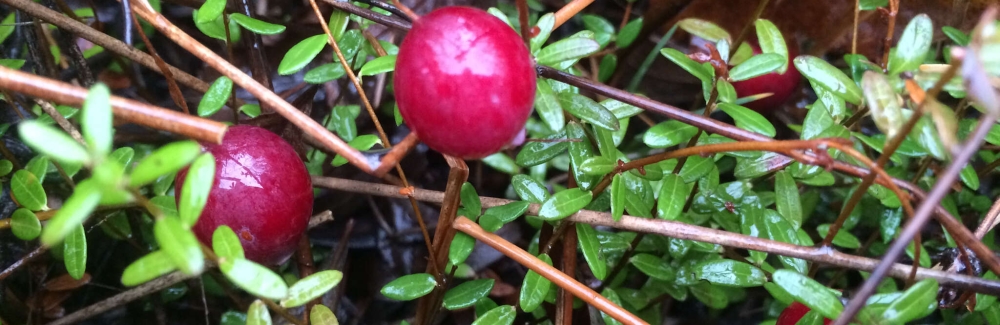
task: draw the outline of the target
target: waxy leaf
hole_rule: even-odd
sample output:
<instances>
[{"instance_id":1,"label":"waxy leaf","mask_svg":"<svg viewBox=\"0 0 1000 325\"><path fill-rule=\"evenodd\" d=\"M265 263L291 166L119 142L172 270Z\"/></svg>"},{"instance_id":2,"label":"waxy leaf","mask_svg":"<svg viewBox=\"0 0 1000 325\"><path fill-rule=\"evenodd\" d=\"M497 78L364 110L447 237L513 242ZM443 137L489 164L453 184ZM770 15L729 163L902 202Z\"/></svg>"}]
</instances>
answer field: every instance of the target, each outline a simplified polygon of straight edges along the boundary
<instances>
[{"instance_id":1,"label":"waxy leaf","mask_svg":"<svg viewBox=\"0 0 1000 325\"><path fill-rule=\"evenodd\" d=\"M470 219L474 219L480 215L482 211L482 205L479 196L474 187L471 183L465 182L462 186L460 192L460 198L462 206L475 215L469 215Z\"/></svg>"},{"instance_id":2,"label":"waxy leaf","mask_svg":"<svg viewBox=\"0 0 1000 325\"><path fill-rule=\"evenodd\" d=\"M11 191L14 198L23 207L33 211L47 210L47 197L44 189L38 178L27 170L23 169L16 171L11 179Z\"/></svg>"},{"instance_id":3,"label":"waxy leaf","mask_svg":"<svg viewBox=\"0 0 1000 325\"><path fill-rule=\"evenodd\" d=\"M776 206L778 213L792 224L797 229L802 222L802 206L798 189L793 178L788 171L783 170L776 173L775 178L775 185Z\"/></svg>"},{"instance_id":4,"label":"waxy leaf","mask_svg":"<svg viewBox=\"0 0 1000 325\"><path fill-rule=\"evenodd\" d=\"M111 151L114 131L113 124L113 116L110 101L110 90L104 83L97 83L90 89L82 106L80 121L82 135L87 144L90 151L95 157L104 157Z\"/></svg>"},{"instance_id":5,"label":"waxy leaf","mask_svg":"<svg viewBox=\"0 0 1000 325\"><path fill-rule=\"evenodd\" d=\"M725 259L701 262L693 268L698 279L706 280L714 284L718 285L738 287L751 287L760 286L768 281L764 272L758 268L746 263Z\"/></svg>"},{"instance_id":6,"label":"waxy leaf","mask_svg":"<svg viewBox=\"0 0 1000 325\"><path fill-rule=\"evenodd\" d=\"M433 276L426 273L417 273L403 276L395 279L387 284L381 289L381 293L385 296L391 299L401 301L409 301L423 296L431 292L437 284Z\"/></svg>"},{"instance_id":7,"label":"waxy leaf","mask_svg":"<svg viewBox=\"0 0 1000 325\"><path fill-rule=\"evenodd\" d=\"M233 89L233 84L232 80L225 76L221 76L213 82L198 105L198 115L204 117L213 115L219 111L225 104L228 101Z\"/></svg>"},{"instance_id":8,"label":"waxy leaf","mask_svg":"<svg viewBox=\"0 0 1000 325\"><path fill-rule=\"evenodd\" d=\"M178 204L178 211L181 223L186 228L192 227L198 220L206 204L215 179L215 168L216 168L214 156L210 153L206 152L200 156L191 164L182 187Z\"/></svg>"},{"instance_id":9,"label":"waxy leaf","mask_svg":"<svg viewBox=\"0 0 1000 325\"><path fill-rule=\"evenodd\" d=\"M489 208L482 214L494 216L501 222L505 224L514 220L524 214L530 206L530 203L525 201L515 201L502 205Z\"/></svg>"},{"instance_id":10,"label":"waxy leaf","mask_svg":"<svg viewBox=\"0 0 1000 325\"><path fill-rule=\"evenodd\" d=\"M333 270L325 270L313 274L299 280L288 289L288 297L281 301L281 306L288 308L301 306L312 300L321 296L341 282L343 275L341 271Z\"/></svg>"},{"instance_id":11,"label":"waxy leaf","mask_svg":"<svg viewBox=\"0 0 1000 325\"><path fill-rule=\"evenodd\" d=\"M688 56L677 50L672 48L665 48L661 50L661 54L700 80L704 83L710 83L714 75L714 71L699 63L689 58Z\"/></svg>"},{"instance_id":12,"label":"waxy leaf","mask_svg":"<svg viewBox=\"0 0 1000 325\"><path fill-rule=\"evenodd\" d=\"M889 74L894 75L904 71L916 70L924 60L927 53L930 49L934 32L932 20L925 14L921 14L912 18L904 30L897 44L895 51L890 52L890 57L888 66Z\"/></svg>"},{"instance_id":13,"label":"waxy leaf","mask_svg":"<svg viewBox=\"0 0 1000 325\"><path fill-rule=\"evenodd\" d=\"M342 64L338 63L328 63L319 66L308 71L304 76L303 81L313 84L321 84L341 78L346 74ZM351 141L345 138L344 141Z\"/></svg>"},{"instance_id":14,"label":"waxy leaf","mask_svg":"<svg viewBox=\"0 0 1000 325\"><path fill-rule=\"evenodd\" d=\"M733 104L725 103L718 103L718 108L725 112L734 119L737 127L753 132L759 133L773 138L776 133L774 126L761 114L745 107Z\"/></svg>"},{"instance_id":15,"label":"waxy leaf","mask_svg":"<svg viewBox=\"0 0 1000 325\"><path fill-rule=\"evenodd\" d=\"M533 203L541 204L550 198L550 194L546 186L541 182L527 175L521 174L513 175L511 183L514 190L521 199Z\"/></svg>"},{"instance_id":16,"label":"waxy leaf","mask_svg":"<svg viewBox=\"0 0 1000 325\"><path fill-rule=\"evenodd\" d=\"M245 259L239 258L230 259L226 258L220 260L220 269L226 276L229 280L247 292L260 297L277 300L286 298L288 295L288 289L287 285L281 277L269 269L261 265Z\"/></svg>"},{"instance_id":17,"label":"waxy leaf","mask_svg":"<svg viewBox=\"0 0 1000 325\"><path fill-rule=\"evenodd\" d=\"M471 253L475 245L475 239L467 234L461 232L457 232L454 237L449 248L449 262L453 265L458 265L464 262Z\"/></svg>"},{"instance_id":18,"label":"waxy leaf","mask_svg":"<svg viewBox=\"0 0 1000 325\"><path fill-rule=\"evenodd\" d=\"M138 285L149 281L171 272L177 269L175 266L163 251L154 251L135 261L125 268L122 274L121 283L128 287Z\"/></svg>"},{"instance_id":19,"label":"waxy leaf","mask_svg":"<svg viewBox=\"0 0 1000 325\"><path fill-rule=\"evenodd\" d=\"M898 324L902 324L922 318L929 315L937 309L937 297L939 286L936 280L932 279L924 279L914 284L904 292L886 308L882 315L883 318L891 323Z\"/></svg>"},{"instance_id":20,"label":"waxy leaf","mask_svg":"<svg viewBox=\"0 0 1000 325\"><path fill-rule=\"evenodd\" d=\"M658 200L657 209L657 217L661 219L670 220L675 220L681 215L684 206L691 191L691 189L680 176L673 174L665 174L663 178Z\"/></svg>"},{"instance_id":21,"label":"waxy leaf","mask_svg":"<svg viewBox=\"0 0 1000 325\"><path fill-rule=\"evenodd\" d=\"M534 103L535 109L539 116L551 130L556 131L562 130L565 124L565 118L562 106L557 95L552 88L547 79L538 79L536 85L536 95ZM562 134L557 131L556 134Z\"/></svg>"},{"instance_id":22,"label":"waxy leaf","mask_svg":"<svg viewBox=\"0 0 1000 325\"><path fill-rule=\"evenodd\" d=\"M539 18L536 24L539 32L530 39L530 52L534 54L541 48L549 37L554 27L555 21L555 17L553 13L548 13Z\"/></svg>"},{"instance_id":23,"label":"waxy leaf","mask_svg":"<svg viewBox=\"0 0 1000 325\"><path fill-rule=\"evenodd\" d=\"M10 226L12 231L15 236L22 240L28 241L38 237L41 232L41 224L35 214L29 210L24 208L19 208L13 212L10 222Z\"/></svg>"},{"instance_id":24,"label":"waxy leaf","mask_svg":"<svg viewBox=\"0 0 1000 325\"><path fill-rule=\"evenodd\" d=\"M35 151L50 157L61 163L68 164L78 164L89 165L91 162L91 158L87 151L78 143L65 133L51 126L35 121L26 121L19 123L18 129L21 140Z\"/></svg>"},{"instance_id":25,"label":"waxy leaf","mask_svg":"<svg viewBox=\"0 0 1000 325\"><path fill-rule=\"evenodd\" d=\"M640 253L630 258L629 262L643 273L653 278L665 281L674 281L676 276L676 271L668 262L656 256L645 253Z\"/></svg>"},{"instance_id":26,"label":"waxy leaf","mask_svg":"<svg viewBox=\"0 0 1000 325\"><path fill-rule=\"evenodd\" d=\"M154 226L154 235L162 250L173 263L184 273L190 275L200 274L204 269L205 264L203 255L198 241L194 234L188 229L184 227L179 219L171 217L167 217L157 220Z\"/></svg>"},{"instance_id":27,"label":"waxy leaf","mask_svg":"<svg viewBox=\"0 0 1000 325\"><path fill-rule=\"evenodd\" d=\"M519 299L519 305L523 311L530 313L537 309L548 294L552 287L552 282L532 270L528 270L521 288ZM542 254L537 257L547 264L551 266L552 262L551 258L546 254Z\"/></svg>"},{"instance_id":28,"label":"waxy leaf","mask_svg":"<svg viewBox=\"0 0 1000 325\"><path fill-rule=\"evenodd\" d=\"M859 239L852 234L846 229L841 228L835 235L832 242L836 246L853 249L861 247L861 243ZM817 231L821 237L826 237L829 231L830 224L823 224L818 226L817 227Z\"/></svg>"},{"instance_id":29,"label":"waxy leaf","mask_svg":"<svg viewBox=\"0 0 1000 325\"><path fill-rule=\"evenodd\" d=\"M221 258L245 258L245 254L243 248L239 239L235 232L227 225L220 225L214 232L212 238L212 247L215 254Z\"/></svg>"},{"instance_id":30,"label":"waxy leaf","mask_svg":"<svg viewBox=\"0 0 1000 325\"><path fill-rule=\"evenodd\" d=\"M508 305L504 305L492 309L479 317L471 325L510 325L514 322L516 315L516 308Z\"/></svg>"},{"instance_id":31,"label":"waxy leaf","mask_svg":"<svg viewBox=\"0 0 1000 325\"><path fill-rule=\"evenodd\" d=\"M782 66L787 67L788 59L779 54L771 53L763 53L758 55L753 56L734 67L730 71L729 80L735 82L749 79L778 71Z\"/></svg>"},{"instance_id":32,"label":"waxy leaf","mask_svg":"<svg viewBox=\"0 0 1000 325\"><path fill-rule=\"evenodd\" d=\"M598 127L608 130L615 131L619 129L618 119L608 109L589 98L579 94L567 92L557 94L561 106L568 112L577 117Z\"/></svg>"},{"instance_id":33,"label":"waxy leaf","mask_svg":"<svg viewBox=\"0 0 1000 325\"><path fill-rule=\"evenodd\" d=\"M271 35L278 34L284 31L286 27L282 25L265 22L239 13L234 13L229 16L229 19L234 21L243 27L257 34L266 35Z\"/></svg>"},{"instance_id":34,"label":"waxy leaf","mask_svg":"<svg viewBox=\"0 0 1000 325\"><path fill-rule=\"evenodd\" d=\"M302 40L287 51L278 66L278 73L281 75L288 75L296 73L310 63L320 52L327 43L327 35L322 34L312 36Z\"/></svg>"},{"instance_id":35,"label":"waxy leaf","mask_svg":"<svg viewBox=\"0 0 1000 325\"><path fill-rule=\"evenodd\" d=\"M63 254L64 263L69 275L73 278L78 280L82 278L86 270L87 252L87 244L85 230L82 224L72 229L64 241Z\"/></svg>"},{"instance_id":36,"label":"waxy leaf","mask_svg":"<svg viewBox=\"0 0 1000 325\"><path fill-rule=\"evenodd\" d=\"M607 263L602 257L600 251L600 243L595 230L589 224L581 223L575 223L579 246L595 278L599 280L604 280L607 274Z\"/></svg>"},{"instance_id":37,"label":"waxy leaf","mask_svg":"<svg viewBox=\"0 0 1000 325\"><path fill-rule=\"evenodd\" d=\"M130 186L135 187L140 187L156 180L162 176L174 173L176 172L191 162L201 154L201 145L194 141L183 141L170 143L161 147L139 162L133 170L130 176Z\"/></svg>"},{"instance_id":38,"label":"waxy leaf","mask_svg":"<svg viewBox=\"0 0 1000 325\"><path fill-rule=\"evenodd\" d=\"M80 182L74 190L73 194L68 198L43 229L40 239L43 246L51 247L60 243L74 228L82 224L96 207L101 199L101 194L99 188L95 182L89 179Z\"/></svg>"},{"instance_id":39,"label":"waxy leaf","mask_svg":"<svg viewBox=\"0 0 1000 325\"><path fill-rule=\"evenodd\" d=\"M463 283L447 291L443 299L443 306L449 310L455 310L467 308L472 306L491 291L494 285L494 279L478 279Z\"/></svg>"},{"instance_id":40,"label":"waxy leaf","mask_svg":"<svg viewBox=\"0 0 1000 325\"><path fill-rule=\"evenodd\" d=\"M691 125L675 120L669 120L658 124L650 128L643 136L643 142L648 146L652 148L666 148L685 143L697 133L698 129Z\"/></svg>"},{"instance_id":41,"label":"waxy leaf","mask_svg":"<svg viewBox=\"0 0 1000 325\"><path fill-rule=\"evenodd\" d=\"M554 66L565 61L576 60L590 55L600 50L600 44L592 39L580 37L569 37L555 42L539 50L536 55L536 59L539 64L550 66Z\"/></svg>"},{"instance_id":42,"label":"waxy leaf","mask_svg":"<svg viewBox=\"0 0 1000 325\"><path fill-rule=\"evenodd\" d=\"M848 102L857 105L861 103L862 92L860 88L845 74L822 58L807 56L800 56L794 59L795 66L813 85L825 88Z\"/></svg>"},{"instance_id":43,"label":"waxy leaf","mask_svg":"<svg viewBox=\"0 0 1000 325\"><path fill-rule=\"evenodd\" d=\"M612 177L612 181L610 186L611 196L611 207L612 215L615 221L619 221L624 214L626 196L630 194L625 189L625 183L621 174L616 174Z\"/></svg>"},{"instance_id":44,"label":"waxy leaf","mask_svg":"<svg viewBox=\"0 0 1000 325\"><path fill-rule=\"evenodd\" d=\"M604 175L613 171L617 164L614 160L601 156L597 156L595 157L591 157L583 161L580 165L580 172L589 175Z\"/></svg>"},{"instance_id":45,"label":"waxy leaf","mask_svg":"<svg viewBox=\"0 0 1000 325\"><path fill-rule=\"evenodd\" d=\"M789 53L784 39L779 29L770 21L766 19L758 19L755 23L756 33L758 37L758 42L762 53L772 53L777 54L784 58L785 62L776 72L780 74L786 72Z\"/></svg>"},{"instance_id":46,"label":"waxy leaf","mask_svg":"<svg viewBox=\"0 0 1000 325\"><path fill-rule=\"evenodd\" d=\"M844 308L838 297L824 285L797 272L782 269L775 271L772 275L772 281L786 291L799 302L829 319L836 319Z\"/></svg>"},{"instance_id":47,"label":"waxy leaf","mask_svg":"<svg viewBox=\"0 0 1000 325\"><path fill-rule=\"evenodd\" d=\"M326 306L321 304L316 304L318 305L313 306L310 314L310 324L317 325L339 325L339 322L333 312Z\"/></svg>"},{"instance_id":48,"label":"waxy leaf","mask_svg":"<svg viewBox=\"0 0 1000 325\"><path fill-rule=\"evenodd\" d=\"M551 221L563 219L573 214L587 206L591 201L593 197L592 193L578 188L571 188L557 193L546 200L542 204L539 211L538 216L543 219Z\"/></svg>"},{"instance_id":49,"label":"waxy leaf","mask_svg":"<svg viewBox=\"0 0 1000 325\"><path fill-rule=\"evenodd\" d=\"M631 21L624 26L619 33L616 39L616 46L620 48L625 48L632 44L638 36L642 28L643 19L641 17Z\"/></svg>"},{"instance_id":50,"label":"waxy leaf","mask_svg":"<svg viewBox=\"0 0 1000 325\"><path fill-rule=\"evenodd\" d=\"M394 55L387 55L385 56L379 57L367 62L361 69L358 75L361 76L372 76L377 75L383 73L394 71L395 66L397 57Z\"/></svg>"},{"instance_id":51,"label":"waxy leaf","mask_svg":"<svg viewBox=\"0 0 1000 325\"><path fill-rule=\"evenodd\" d=\"M206 0L198 10L199 14L195 17L195 21L199 23L209 23L221 17L225 9L227 1L223 0Z\"/></svg>"},{"instance_id":52,"label":"waxy leaf","mask_svg":"<svg viewBox=\"0 0 1000 325\"><path fill-rule=\"evenodd\" d=\"M560 132L545 137L542 141L532 141L525 144L519 152L515 159L516 164L523 167L529 167L548 162L557 156L565 152L569 146L569 142L565 141L565 135Z\"/></svg>"},{"instance_id":53,"label":"waxy leaf","mask_svg":"<svg viewBox=\"0 0 1000 325\"><path fill-rule=\"evenodd\" d=\"M876 126L890 138L895 136L905 122L901 112L901 106L897 100L897 96L886 76L880 73L871 71L866 71L862 78L862 84L866 101Z\"/></svg>"},{"instance_id":54,"label":"waxy leaf","mask_svg":"<svg viewBox=\"0 0 1000 325\"><path fill-rule=\"evenodd\" d=\"M721 40L725 39L731 42L731 37L726 30L709 21L695 18L688 18L682 20L677 23L680 28L692 34L712 42L718 42Z\"/></svg>"},{"instance_id":55,"label":"waxy leaf","mask_svg":"<svg viewBox=\"0 0 1000 325\"><path fill-rule=\"evenodd\" d=\"M247 316L246 325L271 325L272 321L271 317L266 306L262 301L258 299L253 302L250 306L247 312Z\"/></svg>"}]
</instances>

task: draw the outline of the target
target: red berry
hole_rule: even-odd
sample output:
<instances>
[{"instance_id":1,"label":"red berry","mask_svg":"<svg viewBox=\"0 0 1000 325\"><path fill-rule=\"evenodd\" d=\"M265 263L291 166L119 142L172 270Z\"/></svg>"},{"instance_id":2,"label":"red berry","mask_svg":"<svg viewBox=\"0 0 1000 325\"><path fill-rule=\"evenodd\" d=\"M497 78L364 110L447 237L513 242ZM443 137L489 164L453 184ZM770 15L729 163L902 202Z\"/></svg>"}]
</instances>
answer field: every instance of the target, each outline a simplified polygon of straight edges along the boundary
<instances>
[{"instance_id":1,"label":"red berry","mask_svg":"<svg viewBox=\"0 0 1000 325\"><path fill-rule=\"evenodd\" d=\"M789 47L789 62L787 70L784 74L772 73L745 80L732 83L739 98L764 93L772 93L771 96L760 99L744 104L744 106L759 112L767 112L777 110L779 107L790 99L800 84L801 76L799 72L794 66L792 61L797 53L793 47ZM757 44L749 43L755 55L762 53Z\"/></svg>"},{"instance_id":2,"label":"red berry","mask_svg":"<svg viewBox=\"0 0 1000 325\"><path fill-rule=\"evenodd\" d=\"M533 60L521 37L507 24L483 10L469 7L455 6L438 9L417 20L400 46L395 69L394 89L400 112L408 125L428 147L445 154L466 159L481 158L496 152L509 143L524 126L531 112L536 86L536 74Z\"/></svg>"},{"instance_id":3,"label":"red berry","mask_svg":"<svg viewBox=\"0 0 1000 325\"><path fill-rule=\"evenodd\" d=\"M251 260L266 265L280 264L294 252L301 237L305 231L312 211L313 194L310 176L292 146L275 134L256 126L233 126L228 129L221 144L203 144L204 150L213 154L216 162L215 180L204 209L193 230L199 240L207 245L211 245L212 234L219 225L227 225L237 234L244 248L246 257ZM177 175L175 190L179 199L187 169L183 169Z\"/></svg>"},{"instance_id":4,"label":"red berry","mask_svg":"<svg viewBox=\"0 0 1000 325\"><path fill-rule=\"evenodd\" d=\"M794 325L810 311L810 308L798 302L794 302L781 312L777 320L776 325ZM828 325L831 321L828 319L824 318L823 323L824 325Z\"/></svg>"}]
</instances>

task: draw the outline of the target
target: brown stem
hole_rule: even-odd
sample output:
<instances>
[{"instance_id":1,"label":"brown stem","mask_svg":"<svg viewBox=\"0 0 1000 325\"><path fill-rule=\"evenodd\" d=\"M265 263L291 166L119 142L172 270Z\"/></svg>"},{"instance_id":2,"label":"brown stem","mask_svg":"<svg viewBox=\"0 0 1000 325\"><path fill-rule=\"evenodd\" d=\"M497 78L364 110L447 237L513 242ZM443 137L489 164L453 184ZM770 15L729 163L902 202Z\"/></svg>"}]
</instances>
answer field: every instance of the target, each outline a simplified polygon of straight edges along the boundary
<instances>
[{"instance_id":1,"label":"brown stem","mask_svg":"<svg viewBox=\"0 0 1000 325\"><path fill-rule=\"evenodd\" d=\"M438 285L431 294L421 299L418 304L417 319L419 324L428 324L434 317L439 308L446 287L444 270L448 259L448 254L451 242L456 232L449 225L460 219L469 220L465 218L458 218L457 213L461 196L461 188L468 179L469 169L463 160L449 156L445 156L450 168L449 175L444 195L433 242L431 242L422 219L418 219L425 238L425 242L428 246L429 261L427 271L435 275ZM417 199L411 196L406 196L415 203Z\"/></svg>"},{"instance_id":2,"label":"brown stem","mask_svg":"<svg viewBox=\"0 0 1000 325\"><path fill-rule=\"evenodd\" d=\"M216 143L220 143L227 127L222 123L192 116L121 97L111 96L111 104L115 116L124 120L152 128L178 134L201 141ZM82 104L87 94L87 89L59 81L4 67L0 67L0 88L6 89L65 105L78 106Z\"/></svg>"},{"instance_id":3,"label":"brown stem","mask_svg":"<svg viewBox=\"0 0 1000 325\"><path fill-rule=\"evenodd\" d=\"M187 102L184 97L166 62L159 56L154 47L142 29L138 19L133 12L130 17L135 28L145 45L150 55L162 72L168 85L168 89L170 96L175 103L186 114L191 114ZM121 0L124 2L130 2L136 0ZM228 22L223 25L228 27Z\"/></svg>"},{"instance_id":4,"label":"brown stem","mask_svg":"<svg viewBox=\"0 0 1000 325\"><path fill-rule=\"evenodd\" d=\"M568 291L585 302L623 323L628 324L648 324L643 320L630 313L601 295L567 275L513 244L494 234L485 231L473 221L459 217L453 225L454 228L465 233L490 246L549 280L558 286Z\"/></svg>"},{"instance_id":5,"label":"brown stem","mask_svg":"<svg viewBox=\"0 0 1000 325\"><path fill-rule=\"evenodd\" d=\"M763 12L767 6L770 0L759 0L758 4L751 19L741 30L737 37L730 46L730 50L729 57L732 57L736 52L740 46L741 43L746 39L750 26L754 25L757 19L761 17Z\"/></svg>"},{"instance_id":6,"label":"brown stem","mask_svg":"<svg viewBox=\"0 0 1000 325\"><path fill-rule=\"evenodd\" d=\"M568 3L561 8L554 14L555 18L555 22L553 28L555 30L571 18L580 12L585 8L591 4L595 0L573 0L569 3Z\"/></svg>"},{"instance_id":7,"label":"brown stem","mask_svg":"<svg viewBox=\"0 0 1000 325\"><path fill-rule=\"evenodd\" d=\"M578 241L575 223L568 221L563 221L567 228L562 240L563 245L561 254L562 264L560 272L567 275L572 278L576 274L577 254L577 241ZM565 287L560 286L559 294L556 301L556 315L554 323L568 325L573 324L573 293ZM606 280L611 282L611 279Z\"/></svg>"},{"instance_id":8,"label":"brown stem","mask_svg":"<svg viewBox=\"0 0 1000 325\"><path fill-rule=\"evenodd\" d=\"M888 61L893 37L894 37L894 30L896 18L898 15L899 4L899 0L889 0L889 13L887 19L888 20L887 31L884 41L883 50L883 55L882 59L881 66L883 70L887 70Z\"/></svg>"},{"instance_id":9,"label":"brown stem","mask_svg":"<svg viewBox=\"0 0 1000 325\"><path fill-rule=\"evenodd\" d=\"M145 296L162 290L174 285L191 277L179 272L173 272L150 281L121 293L60 318L47 325L63 325L79 323L84 320L107 311L113 308L129 303Z\"/></svg>"},{"instance_id":10,"label":"brown stem","mask_svg":"<svg viewBox=\"0 0 1000 325\"><path fill-rule=\"evenodd\" d=\"M529 26L529 8L526 0L515 0L518 13L518 18L522 39L526 45L530 45L530 40L532 36L531 30L531 26Z\"/></svg>"}]
</instances>

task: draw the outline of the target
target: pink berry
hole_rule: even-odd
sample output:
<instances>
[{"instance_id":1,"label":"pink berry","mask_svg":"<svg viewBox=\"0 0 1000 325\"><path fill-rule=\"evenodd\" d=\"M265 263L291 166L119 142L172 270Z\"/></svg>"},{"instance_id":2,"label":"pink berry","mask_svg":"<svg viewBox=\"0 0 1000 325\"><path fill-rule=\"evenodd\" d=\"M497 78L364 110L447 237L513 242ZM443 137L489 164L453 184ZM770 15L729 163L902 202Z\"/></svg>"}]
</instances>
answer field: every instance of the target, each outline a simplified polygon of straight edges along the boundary
<instances>
[{"instance_id":1,"label":"pink berry","mask_svg":"<svg viewBox=\"0 0 1000 325\"><path fill-rule=\"evenodd\" d=\"M408 125L428 147L444 154L467 159L481 158L496 152L512 141L524 126L533 106L536 83L536 74L533 60L521 37L507 24L483 10L469 7L453 6L438 9L416 20L400 46L395 69L394 89L400 112Z\"/></svg>"},{"instance_id":2,"label":"pink berry","mask_svg":"<svg viewBox=\"0 0 1000 325\"><path fill-rule=\"evenodd\" d=\"M794 66L792 61L796 55L795 47L789 47L789 64L785 74L772 73L745 80L731 83L736 91L738 97L742 98L748 96L765 93L772 93L771 96L760 99L744 104L744 106L759 112L768 112L776 110L783 104L788 101L799 87L801 76L799 72ZM757 44L751 43L750 44L754 54L760 54L761 50Z\"/></svg>"},{"instance_id":3,"label":"pink berry","mask_svg":"<svg viewBox=\"0 0 1000 325\"><path fill-rule=\"evenodd\" d=\"M200 241L211 246L212 235L218 226L227 225L237 234L244 248L246 257L251 260L266 265L280 264L294 252L301 237L305 232L312 211L313 194L310 176L292 146L275 134L262 128L246 125L229 127L221 145L203 144L204 150L213 154L216 161L215 180L205 207L193 230ZM177 175L175 190L179 199L187 169L183 169Z\"/></svg>"},{"instance_id":4,"label":"pink berry","mask_svg":"<svg viewBox=\"0 0 1000 325\"><path fill-rule=\"evenodd\" d=\"M810 311L810 308L798 302L794 302L786 308L779 316L777 320L776 325L794 325ZM824 325L828 325L831 321L828 319L824 318L823 323Z\"/></svg>"}]
</instances>

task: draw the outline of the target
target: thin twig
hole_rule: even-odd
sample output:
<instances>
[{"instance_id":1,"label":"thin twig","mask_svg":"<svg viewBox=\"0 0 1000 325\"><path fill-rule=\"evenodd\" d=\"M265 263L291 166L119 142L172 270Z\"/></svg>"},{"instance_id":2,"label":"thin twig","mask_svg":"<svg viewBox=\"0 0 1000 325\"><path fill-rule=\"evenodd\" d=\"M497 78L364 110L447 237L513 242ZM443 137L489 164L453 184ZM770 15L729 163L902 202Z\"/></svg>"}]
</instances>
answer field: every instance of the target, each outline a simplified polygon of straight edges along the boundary
<instances>
[{"instance_id":1,"label":"thin twig","mask_svg":"<svg viewBox=\"0 0 1000 325\"><path fill-rule=\"evenodd\" d=\"M883 55L881 64L881 68L887 72L887 69L892 40L894 36L894 30L896 19L898 15L899 5L899 0L889 0L889 11L887 19L888 20L887 31L884 41L883 49Z\"/></svg>"},{"instance_id":2,"label":"thin twig","mask_svg":"<svg viewBox=\"0 0 1000 325\"><path fill-rule=\"evenodd\" d=\"M589 5L595 1L593 0L574 0L560 8L554 15L555 17L555 22L553 27L553 31L554 30L559 27L571 18L580 12Z\"/></svg>"},{"instance_id":3,"label":"thin twig","mask_svg":"<svg viewBox=\"0 0 1000 325\"><path fill-rule=\"evenodd\" d=\"M192 277L179 272L174 272L160 277L99 302L60 318L47 325L59 325L74 324L114 308L128 303L134 301L147 295L167 288Z\"/></svg>"}]
</instances>

